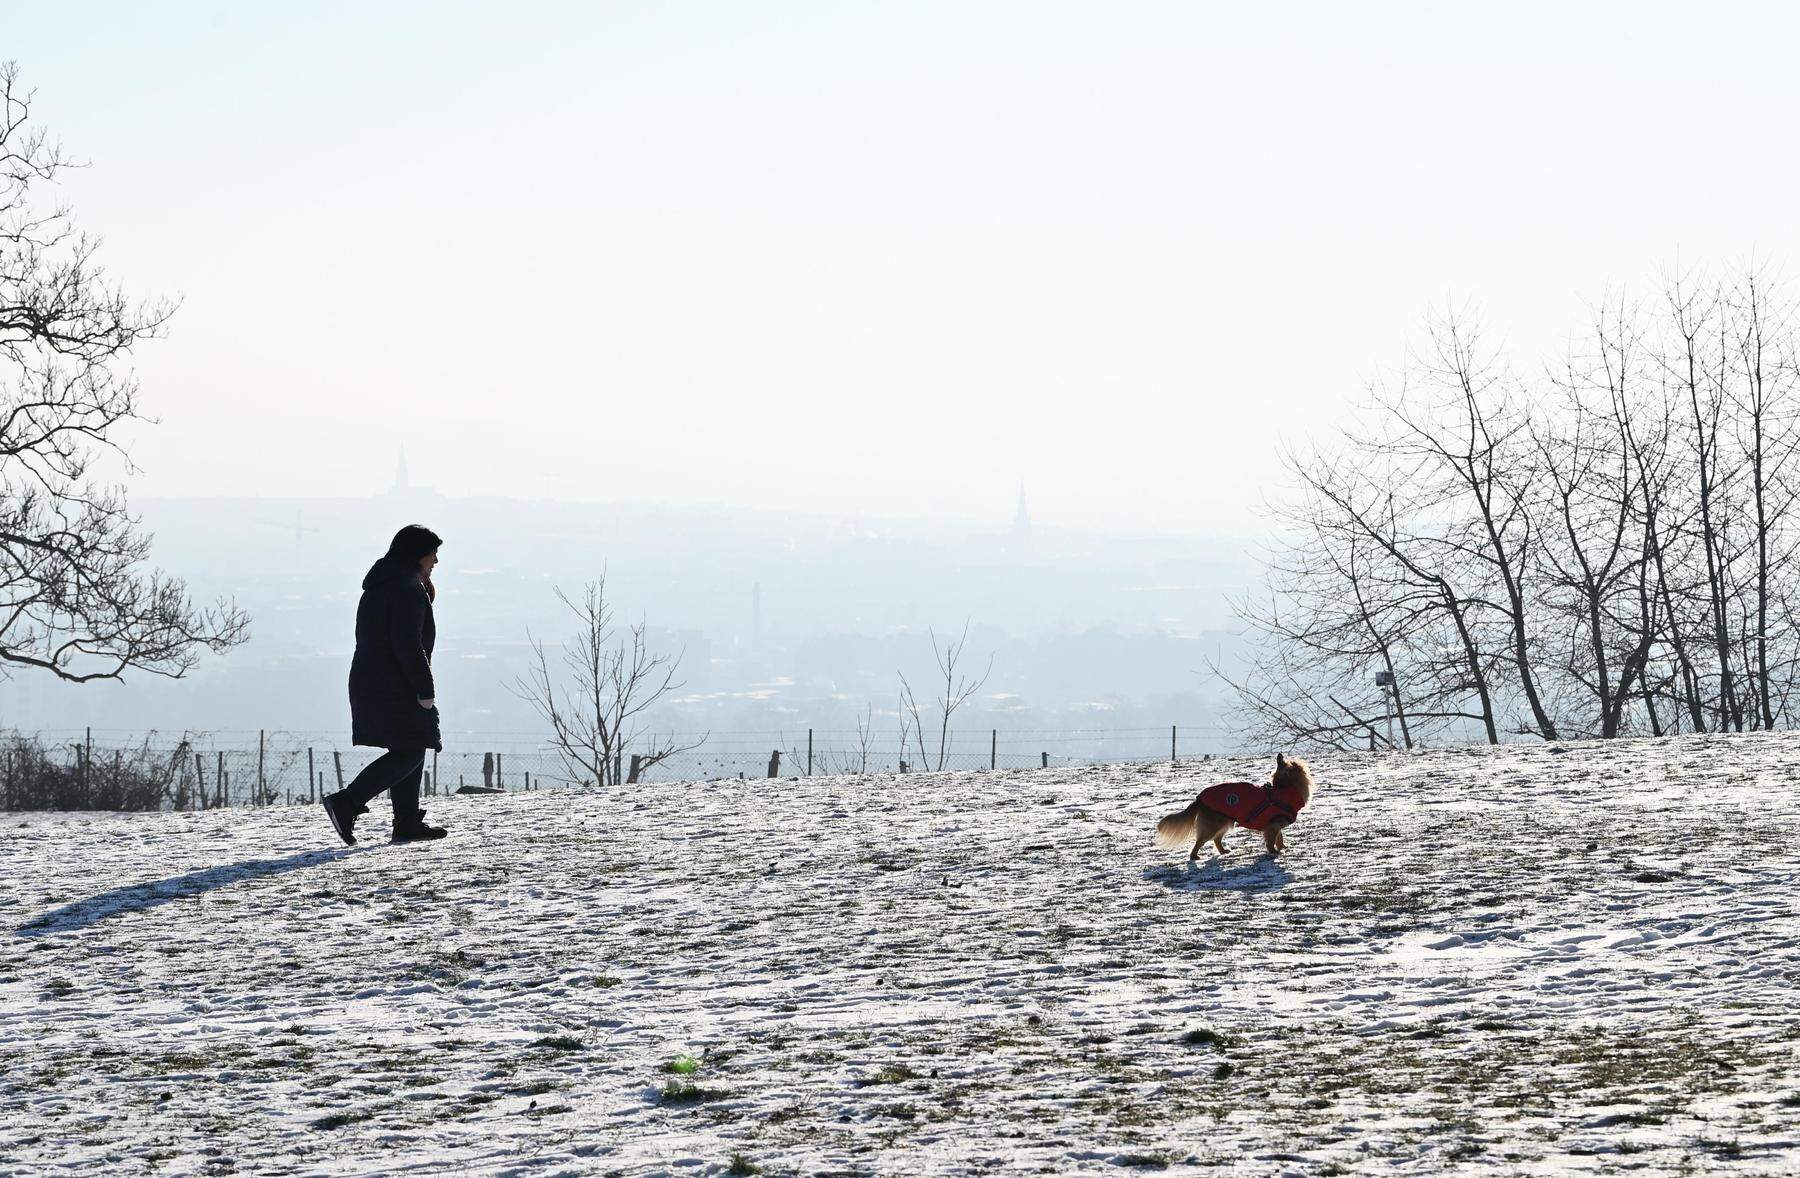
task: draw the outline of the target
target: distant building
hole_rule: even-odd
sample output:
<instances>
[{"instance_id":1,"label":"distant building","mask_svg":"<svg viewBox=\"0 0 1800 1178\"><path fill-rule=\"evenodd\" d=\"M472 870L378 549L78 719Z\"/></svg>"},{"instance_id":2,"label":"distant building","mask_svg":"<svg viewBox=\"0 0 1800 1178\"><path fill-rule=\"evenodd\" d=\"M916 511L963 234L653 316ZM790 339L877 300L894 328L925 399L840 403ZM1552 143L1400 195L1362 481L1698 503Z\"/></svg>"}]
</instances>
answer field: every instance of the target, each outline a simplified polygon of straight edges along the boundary
<instances>
[{"instance_id":1,"label":"distant building","mask_svg":"<svg viewBox=\"0 0 1800 1178\"><path fill-rule=\"evenodd\" d=\"M1015 545L1024 546L1029 542L1031 533L1031 521L1028 509L1024 485L1020 483L1016 509L1012 525L1011 538Z\"/></svg>"},{"instance_id":2,"label":"distant building","mask_svg":"<svg viewBox=\"0 0 1800 1178\"><path fill-rule=\"evenodd\" d=\"M440 497L428 486L416 486L411 483L405 446L400 446L393 483L388 493L390 499L416 501L436 500Z\"/></svg>"}]
</instances>

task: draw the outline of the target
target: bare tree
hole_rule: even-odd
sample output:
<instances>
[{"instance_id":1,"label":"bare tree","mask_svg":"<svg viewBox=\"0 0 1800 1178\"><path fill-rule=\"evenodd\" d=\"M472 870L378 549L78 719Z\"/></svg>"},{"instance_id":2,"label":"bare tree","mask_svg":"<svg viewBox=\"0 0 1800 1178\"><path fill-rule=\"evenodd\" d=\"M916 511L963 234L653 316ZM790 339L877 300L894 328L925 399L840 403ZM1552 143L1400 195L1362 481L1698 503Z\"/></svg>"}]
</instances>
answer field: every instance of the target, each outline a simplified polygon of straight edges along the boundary
<instances>
[{"instance_id":1,"label":"bare tree","mask_svg":"<svg viewBox=\"0 0 1800 1178\"><path fill-rule=\"evenodd\" d=\"M122 423L141 419L137 384L125 363L138 343L160 336L174 309L170 302L140 303L127 299L96 262L98 241L77 231L67 206L38 204L34 188L55 184L61 171L74 165L31 119L32 94L21 89L16 65L0 63L0 664L38 669L73 682L120 678L131 669L178 679L195 666L202 651L220 652L247 640L249 618L229 601L197 609L181 580L145 568L152 539L126 507L122 489L94 484L89 471L96 451L112 452L133 470L117 436Z\"/></svg>"},{"instance_id":2,"label":"bare tree","mask_svg":"<svg viewBox=\"0 0 1800 1178\"><path fill-rule=\"evenodd\" d=\"M908 711L908 694L903 686L897 701L896 716L899 722L897 749L897 771L904 774L908 768L907 761L909 736L916 726L917 715Z\"/></svg>"},{"instance_id":3,"label":"bare tree","mask_svg":"<svg viewBox=\"0 0 1800 1178\"><path fill-rule=\"evenodd\" d=\"M874 738L873 707L870 703L865 705L865 712L857 718L857 742L856 749L857 759L855 772L859 775L867 775L869 760Z\"/></svg>"},{"instance_id":4,"label":"bare tree","mask_svg":"<svg viewBox=\"0 0 1800 1178\"><path fill-rule=\"evenodd\" d=\"M971 679L958 671L966 648L969 624L967 620L957 639L941 645L933 630L928 630L938 674L941 678L941 691L927 702L935 712L938 733L935 769L941 771L944 767L948 749L948 735L951 719L956 711L984 685L992 670L992 654L981 676ZM903 710L910 719L910 728L918 743L921 765L931 765L927 752L923 713L913 689L903 673L900 677ZM907 722L903 720L903 740Z\"/></svg>"},{"instance_id":5,"label":"bare tree","mask_svg":"<svg viewBox=\"0 0 1800 1178\"><path fill-rule=\"evenodd\" d=\"M1623 734L1659 635L1649 593L1647 537L1637 480L1648 476L1634 459L1631 430L1645 364L1633 312L1621 300L1602 302L1596 312L1593 354L1569 357L1560 376L1551 377L1564 396L1530 431L1538 455L1540 514L1546 526L1531 568L1546 615L1561 626L1550 644L1562 653L1546 660L1545 674L1560 675L1570 701L1563 727L1569 735L1612 737ZM1654 705L1645 700L1652 726L1656 727Z\"/></svg>"},{"instance_id":6,"label":"bare tree","mask_svg":"<svg viewBox=\"0 0 1800 1178\"><path fill-rule=\"evenodd\" d=\"M1413 369L1396 396L1377 390L1387 429L1369 444L1390 449L1413 464L1413 477L1438 493L1431 510L1443 528L1441 543L1473 561L1488 587L1482 598L1504 623L1511 669L1529 713L1527 730L1554 741L1558 728L1541 690L1534 651L1533 603L1526 587L1527 570L1540 539L1531 507L1536 462L1527 431L1532 407L1504 366L1482 346L1479 330L1465 314L1449 313L1427 321L1427 348L1413 358Z\"/></svg>"},{"instance_id":7,"label":"bare tree","mask_svg":"<svg viewBox=\"0 0 1800 1178\"><path fill-rule=\"evenodd\" d=\"M572 600L558 588L557 597L578 618L578 632L562 645L560 670L553 669L543 644L532 638L535 660L527 675L515 681L514 692L533 705L551 728L551 742L576 781L605 787L639 779L637 775L673 755L692 751L704 743L706 736L684 741L671 733L646 731L640 724L646 712L681 685L674 679L682 656L651 652L643 621L617 629L604 575L586 585L581 599ZM627 750L632 750L632 770L627 772L622 762Z\"/></svg>"},{"instance_id":8,"label":"bare tree","mask_svg":"<svg viewBox=\"0 0 1800 1178\"><path fill-rule=\"evenodd\" d=\"M1235 680L1214 669L1236 691L1254 735L1273 743L1301 743L1343 748L1390 743L1384 718L1392 700L1404 745L1457 733L1475 724L1491 743L1499 740L1491 677L1496 660L1482 615L1492 612L1465 585L1473 561L1418 523L1436 499L1390 449L1339 464L1321 455L1289 455L1288 466L1302 488L1298 501L1278 515L1289 542L1270 555L1266 590L1235 603L1239 617L1261 638L1248 670ZM1387 696L1375 680L1378 673L1391 681Z\"/></svg>"},{"instance_id":9,"label":"bare tree","mask_svg":"<svg viewBox=\"0 0 1800 1178\"><path fill-rule=\"evenodd\" d=\"M1374 423L1345 433L1340 447L1289 460L1299 497L1279 513L1285 543L1270 557L1265 590L1239 603L1239 615L1265 642L1233 685L1257 734L1342 747L1456 738L1473 719L1492 742L1505 730L1546 738L1776 727L1793 721L1800 676L1800 354L1800 315L1767 269L1752 265L1725 283L1686 270L1667 280L1661 301L1650 311L1613 298L1599 304L1590 335L1537 388L1485 350L1465 316L1434 319L1400 382L1376 385ZM1399 737L1384 731L1388 705L1398 703Z\"/></svg>"}]
</instances>

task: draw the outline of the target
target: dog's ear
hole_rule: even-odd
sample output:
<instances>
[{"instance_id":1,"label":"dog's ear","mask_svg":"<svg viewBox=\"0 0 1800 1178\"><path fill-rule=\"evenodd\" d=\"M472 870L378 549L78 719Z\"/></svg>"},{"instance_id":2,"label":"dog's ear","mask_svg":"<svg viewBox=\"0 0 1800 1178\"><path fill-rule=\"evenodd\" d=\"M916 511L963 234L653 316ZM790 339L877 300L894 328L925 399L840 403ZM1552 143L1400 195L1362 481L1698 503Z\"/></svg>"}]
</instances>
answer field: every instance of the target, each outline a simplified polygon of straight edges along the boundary
<instances>
[{"instance_id":1,"label":"dog's ear","mask_svg":"<svg viewBox=\"0 0 1800 1178\"><path fill-rule=\"evenodd\" d=\"M1285 766L1287 763L1284 753L1277 752L1277 766Z\"/></svg>"}]
</instances>

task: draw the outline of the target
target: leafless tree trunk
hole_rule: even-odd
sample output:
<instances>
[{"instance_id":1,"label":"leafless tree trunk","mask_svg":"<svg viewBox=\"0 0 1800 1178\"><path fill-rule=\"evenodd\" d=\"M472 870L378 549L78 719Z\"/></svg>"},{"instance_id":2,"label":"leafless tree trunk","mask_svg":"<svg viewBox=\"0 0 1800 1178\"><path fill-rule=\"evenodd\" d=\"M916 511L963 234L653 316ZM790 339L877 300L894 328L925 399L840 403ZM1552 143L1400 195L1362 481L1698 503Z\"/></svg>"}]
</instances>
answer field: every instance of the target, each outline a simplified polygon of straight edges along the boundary
<instances>
[{"instance_id":1,"label":"leafless tree trunk","mask_svg":"<svg viewBox=\"0 0 1800 1178\"><path fill-rule=\"evenodd\" d=\"M1697 292L1686 276L1676 276L1667 294L1670 320L1679 342L1664 363L1688 408L1689 441L1693 449L1699 528L1698 538L1703 556L1712 641L1719 685L1717 706L1719 728L1742 730L1742 711L1733 671L1732 645L1727 617L1730 545L1727 533L1731 514L1724 493L1728 473L1721 468L1720 437L1725 420L1724 349L1706 354L1715 337L1724 333L1717 299Z\"/></svg>"},{"instance_id":2,"label":"leafless tree trunk","mask_svg":"<svg viewBox=\"0 0 1800 1178\"><path fill-rule=\"evenodd\" d=\"M1736 367L1733 398L1741 451L1748 462L1755 562L1747 609L1745 662L1751 676L1750 692L1758 726L1773 730L1776 720L1770 627L1777 580L1793 572L1793 550L1786 533L1794 492L1789 467L1800 438L1795 428L1794 308L1776 296L1766 272L1752 264L1727 297L1732 325L1731 353Z\"/></svg>"}]
</instances>

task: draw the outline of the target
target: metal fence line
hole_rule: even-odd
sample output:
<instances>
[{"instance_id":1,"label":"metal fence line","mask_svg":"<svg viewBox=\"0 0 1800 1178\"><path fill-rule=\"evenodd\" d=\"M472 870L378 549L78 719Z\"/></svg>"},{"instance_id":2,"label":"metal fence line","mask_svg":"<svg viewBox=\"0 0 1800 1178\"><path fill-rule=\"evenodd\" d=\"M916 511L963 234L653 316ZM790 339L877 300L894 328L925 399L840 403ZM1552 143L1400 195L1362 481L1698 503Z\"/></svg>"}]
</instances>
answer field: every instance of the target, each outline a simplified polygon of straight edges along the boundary
<instances>
[{"instance_id":1,"label":"metal fence line","mask_svg":"<svg viewBox=\"0 0 1800 1178\"><path fill-rule=\"evenodd\" d=\"M115 730L64 729L0 733L0 810L88 809L173 810L312 803L351 779L382 751L349 745L341 734L262 732L139 733L120 741ZM937 741L928 733L922 759L916 735L902 749L894 734L802 728L733 734L738 739L715 740L647 767L640 776L646 782L766 779L773 757L780 778L820 775L940 771ZM1221 741L1218 726L1049 730L953 730L944 750L941 771L975 771L1200 759L1245 751L1233 741ZM428 798L472 788L507 792L592 785L540 737L531 748L458 736L452 747L428 757L422 791ZM627 747L618 759L624 765L634 750Z\"/></svg>"}]
</instances>

